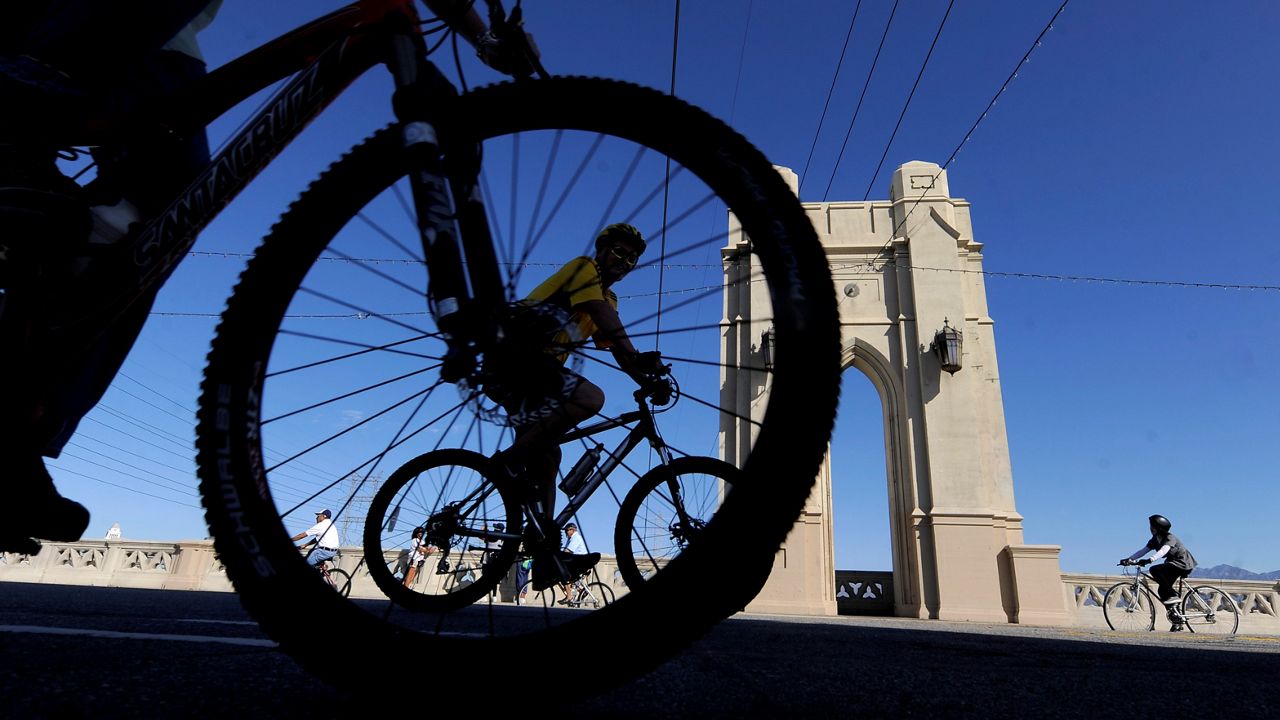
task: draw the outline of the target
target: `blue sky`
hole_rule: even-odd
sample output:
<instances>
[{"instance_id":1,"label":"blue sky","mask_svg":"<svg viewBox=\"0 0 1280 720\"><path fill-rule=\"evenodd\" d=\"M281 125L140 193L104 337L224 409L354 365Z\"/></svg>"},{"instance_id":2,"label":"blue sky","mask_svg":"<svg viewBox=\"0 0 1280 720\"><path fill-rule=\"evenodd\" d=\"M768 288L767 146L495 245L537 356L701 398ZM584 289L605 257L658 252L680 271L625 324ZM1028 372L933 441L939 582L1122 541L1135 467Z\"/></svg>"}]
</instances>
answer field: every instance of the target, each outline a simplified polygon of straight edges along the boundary
<instances>
[{"instance_id":1,"label":"blue sky","mask_svg":"<svg viewBox=\"0 0 1280 720\"><path fill-rule=\"evenodd\" d=\"M1276 285L1280 277L1280 237L1263 201L1271 168L1280 163L1273 35L1280 8L1269 2L1102 3L1073 0L948 170L952 193L973 203L974 237L984 244L987 271L1204 283ZM1280 292L991 277L986 282L996 334L1017 497L1028 543L1062 545L1063 570L1102 571L1143 543L1148 514L1164 513L1203 564L1229 563L1260 572L1280 568L1269 527L1280 493L1271 447L1280 430L1277 373L1267 360L1280 356ZM873 174L948 3L943 0L901 1L841 161L835 161L893 3L863 0L821 133L817 126L856 3L707 2L683 2L675 93L731 123L776 163L805 173L803 201L884 199L892 169L909 160L945 162L1061 2L956 2L880 173ZM85 501L94 515L90 537L119 520L128 538L173 539L205 536L191 474L191 422L202 360L216 321L207 314L219 312L249 251L287 204L340 152L390 119L382 78L369 77L323 117L207 231L156 303L156 312L104 404L90 415L54 472L62 493ZM673 2L527 2L526 17L552 73L611 76L666 90L671 80ZM834 444L837 566L884 570L890 566L880 404L865 377L848 372ZM200 39L213 67L340 3L227 1L218 20ZM466 57L466 76L473 85L498 78ZM216 145L245 115L235 113L210 129Z\"/></svg>"}]
</instances>

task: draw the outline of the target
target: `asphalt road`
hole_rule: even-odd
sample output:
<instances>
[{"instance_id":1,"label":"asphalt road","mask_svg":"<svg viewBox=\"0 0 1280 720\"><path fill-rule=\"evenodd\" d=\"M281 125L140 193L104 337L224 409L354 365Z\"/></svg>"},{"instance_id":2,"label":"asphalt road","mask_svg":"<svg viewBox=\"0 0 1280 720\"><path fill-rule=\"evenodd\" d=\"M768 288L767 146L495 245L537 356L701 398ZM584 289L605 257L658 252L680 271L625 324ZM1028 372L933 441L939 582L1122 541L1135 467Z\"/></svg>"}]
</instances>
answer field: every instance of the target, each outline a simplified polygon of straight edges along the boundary
<instances>
[{"instance_id":1,"label":"asphalt road","mask_svg":"<svg viewBox=\"0 0 1280 720\"><path fill-rule=\"evenodd\" d=\"M1221 716L1280 717L1280 638L1239 636L1227 639L1151 633L1124 635L1103 631L1029 628L878 618L807 619L739 616L726 621L657 671L598 697L571 682L573 663L604 662L617 651L607 643L564 657L527 659L566 665L566 683L546 694L573 699L555 710L581 717L626 718L977 717L1072 718L1099 713L1188 718L1187 713L1220 712ZM430 662L427 676L389 667L386 684L374 688L329 686L313 678L264 638L231 594L115 589L0 583L0 718L280 717L361 718L401 709L405 715L433 717L444 702L453 705L448 716L536 712L541 693L530 687L492 685L483 668L459 668ZM339 667L369 659L334 658Z\"/></svg>"}]
</instances>

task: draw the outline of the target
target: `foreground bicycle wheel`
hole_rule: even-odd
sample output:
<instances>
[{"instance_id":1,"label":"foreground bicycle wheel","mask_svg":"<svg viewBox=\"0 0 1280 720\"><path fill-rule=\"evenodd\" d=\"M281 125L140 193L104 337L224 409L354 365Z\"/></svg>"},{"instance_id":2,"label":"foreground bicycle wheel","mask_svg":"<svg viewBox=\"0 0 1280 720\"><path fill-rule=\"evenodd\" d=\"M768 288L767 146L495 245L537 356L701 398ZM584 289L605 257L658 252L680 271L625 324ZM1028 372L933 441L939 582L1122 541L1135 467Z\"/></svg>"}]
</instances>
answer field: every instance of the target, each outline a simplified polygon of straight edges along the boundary
<instances>
[{"instance_id":1,"label":"foreground bicycle wheel","mask_svg":"<svg viewBox=\"0 0 1280 720\"><path fill-rule=\"evenodd\" d=\"M1112 630L1127 632L1140 632L1151 631L1154 627L1156 608L1159 604L1149 590L1143 586L1129 582L1115 584L1109 589L1104 597L1103 609L1105 619Z\"/></svg>"},{"instance_id":2,"label":"foreground bicycle wheel","mask_svg":"<svg viewBox=\"0 0 1280 720\"><path fill-rule=\"evenodd\" d=\"M699 539L723 497L735 483L740 482L740 473L736 467L720 460L704 457L688 457L675 459L669 466L659 466L644 475L628 493L621 505L615 529L615 550L619 572L629 588L638 588Z\"/></svg>"},{"instance_id":3,"label":"foreground bicycle wheel","mask_svg":"<svg viewBox=\"0 0 1280 720\"><path fill-rule=\"evenodd\" d=\"M1240 616L1239 608L1230 594L1218 588L1208 585L1201 585L1190 589L1183 598L1181 607L1188 629L1197 634L1233 635L1238 630Z\"/></svg>"},{"instance_id":4,"label":"foreground bicycle wheel","mask_svg":"<svg viewBox=\"0 0 1280 720\"><path fill-rule=\"evenodd\" d=\"M594 612L547 613L486 599L452 613L410 612L393 603L341 599L309 571L287 538L304 528L315 503L332 509L346 545L359 536L378 488L391 470L432 448L465 448L488 457L510 437L476 390L443 383L437 375L444 344L425 309L425 272L410 206L398 132L380 131L325 172L276 225L243 274L219 327L202 387L197 444L202 494L215 544L247 609L282 647L320 675L332 675L334 653L360 660L343 666L342 678L379 681L387 671L433 657L462 666L489 666L494 657L540 657L605 641L628 651L577 672L584 687L603 688L646 671L751 599L766 580L775 554L807 498L829 438L838 392L838 333L834 295L824 253L798 200L768 162L739 135L695 108L657 92L601 79L557 78L479 89L444 109L446 146L483 142L483 193L493 218L500 268L514 300L570 258L588 251L599 228L619 220L643 228L652 248L638 268L616 287L630 336L642 348L658 346L680 379L682 402L667 441L678 456L714 453L723 432L734 434L741 476L695 542L637 590ZM587 541L613 527L625 488L653 466L636 452L576 517ZM758 296L756 318L730 318L745 339L770 329L777 341L768 370L752 347L727 347L721 307L726 291ZM585 373L616 401L629 397L633 387L603 352L580 348ZM522 663L494 682L554 680L556 663ZM725 393L766 387L771 391L752 400L750 417L722 408ZM751 270L725 287L725 257ZM316 636L318 624L341 630Z\"/></svg>"}]
</instances>

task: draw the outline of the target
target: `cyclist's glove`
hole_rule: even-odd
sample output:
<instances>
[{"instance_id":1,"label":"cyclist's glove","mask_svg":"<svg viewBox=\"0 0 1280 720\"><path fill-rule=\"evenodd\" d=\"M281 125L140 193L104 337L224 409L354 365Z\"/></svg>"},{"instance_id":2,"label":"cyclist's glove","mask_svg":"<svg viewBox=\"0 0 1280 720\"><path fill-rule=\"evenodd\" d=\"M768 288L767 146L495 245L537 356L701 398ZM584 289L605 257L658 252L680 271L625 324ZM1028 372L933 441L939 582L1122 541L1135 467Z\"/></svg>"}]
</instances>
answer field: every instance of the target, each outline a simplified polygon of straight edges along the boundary
<instances>
[{"instance_id":1,"label":"cyclist's glove","mask_svg":"<svg viewBox=\"0 0 1280 720\"><path fill-rule=\"evenodd\" d=\"M655 351L643 352L637 354L634 361L636 370L642 374L654 376L661 376L666 374L669 368L662 363L661 353Z\"/></svg>"},{"instance_id":2,"label":"cyclist's glove","mask_svg":"<svg viewBox=\"0 0 1280 720\"><path fill-rule=\"evenodd\" d=\"M1149 565L1153 560L1145 558L1137 560L1135 564L1140 566L1144 566Z\"/></svg>"},{"instance_id":3,"label":"cyclist's glove","mask_svg":"<svg viewBox=\"0 0 1280 720\"><path fill-rule=\"evenodd\" d=\"M671 400L673 390L670 382L663 377L652 382L647 389L652 403L656 406L662 406L668 404Z\"/></svg>"}]
</instances>

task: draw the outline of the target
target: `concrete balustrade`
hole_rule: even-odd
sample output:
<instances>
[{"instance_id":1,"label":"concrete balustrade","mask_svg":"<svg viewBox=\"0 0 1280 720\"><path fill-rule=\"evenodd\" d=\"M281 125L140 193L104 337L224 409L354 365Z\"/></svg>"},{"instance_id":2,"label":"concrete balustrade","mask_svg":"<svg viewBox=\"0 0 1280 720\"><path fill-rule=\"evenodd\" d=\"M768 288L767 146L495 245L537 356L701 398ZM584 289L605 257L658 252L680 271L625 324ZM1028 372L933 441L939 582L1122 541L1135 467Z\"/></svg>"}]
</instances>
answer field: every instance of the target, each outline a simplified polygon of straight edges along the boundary
<instances>
[{"instance_id":1,"label":"concrete balustrade","mask_svg":"<svg viewBox=\"0 0 1280 720\"><path fill-rule=\"evenodd\" d=\"M232 587L210 541L152 542L120 540L95 540L70 543L48 543L38 556L0 552L0 581L115 587L231 592ZM1240 633L1280 635L1280 582L1191 578L1191 583L1209 583L1229 593L1241 609ZM834 592L841 614L894 615L893 573L866 571L836 571ZM1110 586L1125 579L1120 575L1062 574L1061 586L1069 624L1080 627L1106 628L1102 609L1103 597ZM352 597L384 598L366 570L359 547L347 547L337 557L337 566L353 575ZM604 556L597 568L599 579L621 596L628 592L612 556ZM516 592L514 568L498 588L498 602L514 602ZM418 583L439 582L430 558ZM458 561L478 567L479 553L468 553ZM384 560L393 567L399 560L393 551Z\"/></svg>"}]
</instances>

